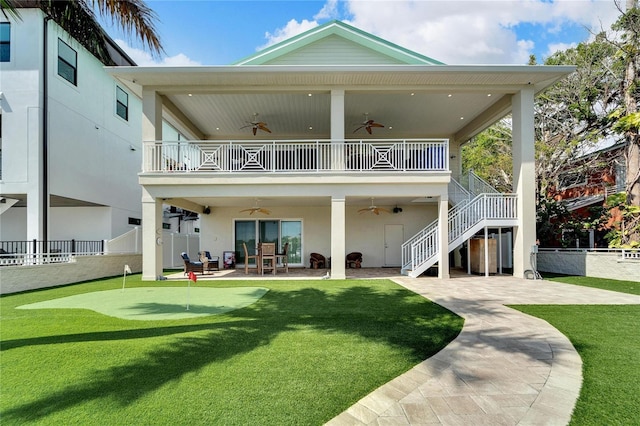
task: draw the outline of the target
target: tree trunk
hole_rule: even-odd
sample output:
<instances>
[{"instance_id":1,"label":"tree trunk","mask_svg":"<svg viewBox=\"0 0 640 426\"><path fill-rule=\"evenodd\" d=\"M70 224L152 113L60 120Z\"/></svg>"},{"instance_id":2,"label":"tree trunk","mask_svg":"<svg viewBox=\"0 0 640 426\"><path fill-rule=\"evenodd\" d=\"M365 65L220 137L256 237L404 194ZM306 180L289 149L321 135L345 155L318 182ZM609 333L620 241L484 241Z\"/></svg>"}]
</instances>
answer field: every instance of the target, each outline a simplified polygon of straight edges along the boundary
<instances>
[{"instance_id":1,"label":"tree trunk","mask_svg":"<svg viewBox=\"0 0 640 426\"><path fill-rule=\"evenodd\" d=\"M631 205L640 206L640 136L637 128L631 128L624 134L627 142L626 161L626 183L627 203ZM625 77L623 82L625 109L626 116L639 112L636 97L637 84L640 80L638 73L640 70L640 60L637 49L633 49L629 54L626 68ZM629 13L632 9L637 7L638 0L626 0L626 12ZM637 40L633 40L634 35L632 30L628 30L628 34L631 40L627 40L632 45L636 45Z\"/></svg>"}]
</instances>

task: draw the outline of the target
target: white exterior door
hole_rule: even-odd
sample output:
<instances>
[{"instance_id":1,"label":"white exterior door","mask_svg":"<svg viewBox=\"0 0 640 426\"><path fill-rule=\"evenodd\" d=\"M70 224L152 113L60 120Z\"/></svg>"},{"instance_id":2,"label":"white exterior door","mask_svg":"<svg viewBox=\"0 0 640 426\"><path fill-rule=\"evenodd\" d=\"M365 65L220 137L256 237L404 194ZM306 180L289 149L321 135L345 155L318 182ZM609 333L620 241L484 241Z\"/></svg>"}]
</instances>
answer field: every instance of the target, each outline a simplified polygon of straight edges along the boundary
<instances>
[{"instance_id":1,"label":"white exterior door","mask_svg":"<svg viewBox=\"0 0 640 426\"><path fill-rule=\"evenodd\" d=\"M401 266L401 246L404 241L404 229L403 225L398 225L386 224L384 230L384 266L395 267Z\"/></svg>"}]
</instances>

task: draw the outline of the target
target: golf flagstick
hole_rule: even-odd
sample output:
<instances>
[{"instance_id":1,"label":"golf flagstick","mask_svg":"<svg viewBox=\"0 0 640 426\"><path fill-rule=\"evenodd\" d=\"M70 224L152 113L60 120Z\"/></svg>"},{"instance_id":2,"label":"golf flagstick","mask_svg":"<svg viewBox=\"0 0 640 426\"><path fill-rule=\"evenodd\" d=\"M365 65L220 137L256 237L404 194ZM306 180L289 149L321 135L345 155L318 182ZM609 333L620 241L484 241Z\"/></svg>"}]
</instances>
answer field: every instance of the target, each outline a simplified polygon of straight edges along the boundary
<instances>
[{"instance_id":1,"label":"golf flagstick","mask_svg":"<svg viewBox=\"0 0 640 426\"><path fill-rule=\"evenodd\" d=\"M197 280L197 278L194 272L190 271L188 275L189 279L188 283L187 298L187 303L186 310L189 310L189 306L190 290L190 284L192 280L195 283Z\"/></svg>"},{"instance_id":2,"label":"golf flagstick","mask_svg":"<svg viewBox=\"0 0 640 426\"><path fill-rule=\"evenodd\" d=\"M123 283L122 292L124 292L125 287L126 275L128 274L126 273L131 274L131 270L128 264L125 264L124 267L123 279Z\"/></svg>"}]
</instances>

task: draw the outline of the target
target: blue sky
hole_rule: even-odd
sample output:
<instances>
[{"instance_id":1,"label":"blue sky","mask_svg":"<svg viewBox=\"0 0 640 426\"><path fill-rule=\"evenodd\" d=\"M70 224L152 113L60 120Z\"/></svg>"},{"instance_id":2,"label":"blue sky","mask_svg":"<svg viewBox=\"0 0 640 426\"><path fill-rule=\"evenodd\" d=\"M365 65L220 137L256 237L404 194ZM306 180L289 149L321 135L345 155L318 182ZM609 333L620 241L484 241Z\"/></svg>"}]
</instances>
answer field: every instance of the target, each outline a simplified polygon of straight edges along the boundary
<instances>
[{"instance_id":1,"label":"blue sky","mask_svg":"<svg viewBox=\"0 0 640 426\"><path fill-rule=\"evenodd\" d=\"M275 1L258 0L147 0L147 4L158 14L157 28L166 51L162 58L152 58L137 41L126 38L116 29L107 25L106 30L132 57L139 65L226 65L250 55L267 46L334 19L340 20L391 42L448 64L526 64L530 54L535 54L539 63L555 50L567 48L589 38L590 32L608 28L620 14L613 0L467 0L463 1L441 0L333 0L322 1L302 0Z\"/></svg>"}]
</instances>

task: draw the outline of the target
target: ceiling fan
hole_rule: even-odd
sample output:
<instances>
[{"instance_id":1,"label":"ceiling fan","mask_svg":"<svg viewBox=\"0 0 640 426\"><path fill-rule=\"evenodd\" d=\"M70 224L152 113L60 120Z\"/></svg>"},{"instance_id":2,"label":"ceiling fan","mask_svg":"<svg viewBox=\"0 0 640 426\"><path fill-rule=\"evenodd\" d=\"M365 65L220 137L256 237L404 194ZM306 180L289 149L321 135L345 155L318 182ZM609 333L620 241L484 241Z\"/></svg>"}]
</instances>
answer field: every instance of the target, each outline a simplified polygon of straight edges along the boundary
<instances>
[{"instance_id":1,"label":"ceiling fan","mask_svg":"<svg viewBox=\"0 0 640 426\"><path fill-rule=\"evenodd\" d=\"M371 199L371 204L369 207L358 210L360 214L367 212L371 212L377 215L378 215L382 212L389 213L391 212L387 209L373 205L373 196Z\"/></svg>"},{"instance_id":2,"label":"ceiling fan","mask_svg":"<svg viewBox=\"0 0 640 426\"><path fill-rule=\"evenodd\" d=\"M241 129L249 127L252 127L253 135L256 135L258 129L269 133L272 133L270 129L267 127L267 123L266 122L258 121L257 116L258 118L259 113L254 113L253 116L253 120L249 122L247 122L248 124L244 126L241 127Z\"/></svg>"},{"instance_id":3,"label":"ceiling fan","mask_svg":"<svg viewBox=\"0 0 640 426\"><path fill-rule=\"evenodd\" d=\"M271 214L271 211L267 209L258 206L258 201L260 200L256 200L255 205L254 207L249 208L241 210L239 211L242 212L249 212L250 216L257 212L268 215Z\"/></svg>"},{"instance_id":4,"label":"ceiling fan","mask_svg":"<svg viewBox=\"0 0 640 426\"><path fill-rule=\"evenodd\" d=\"M384 128L384 125L376 122L373 120L368 118L368 114L366 113L364 114L365 118L363 122L362 122L360 126L355 129L353 133L357 132L359 130L364 128L369 134L372 134L372 127L375 127Z\"/></svg>"}]
</instances>

